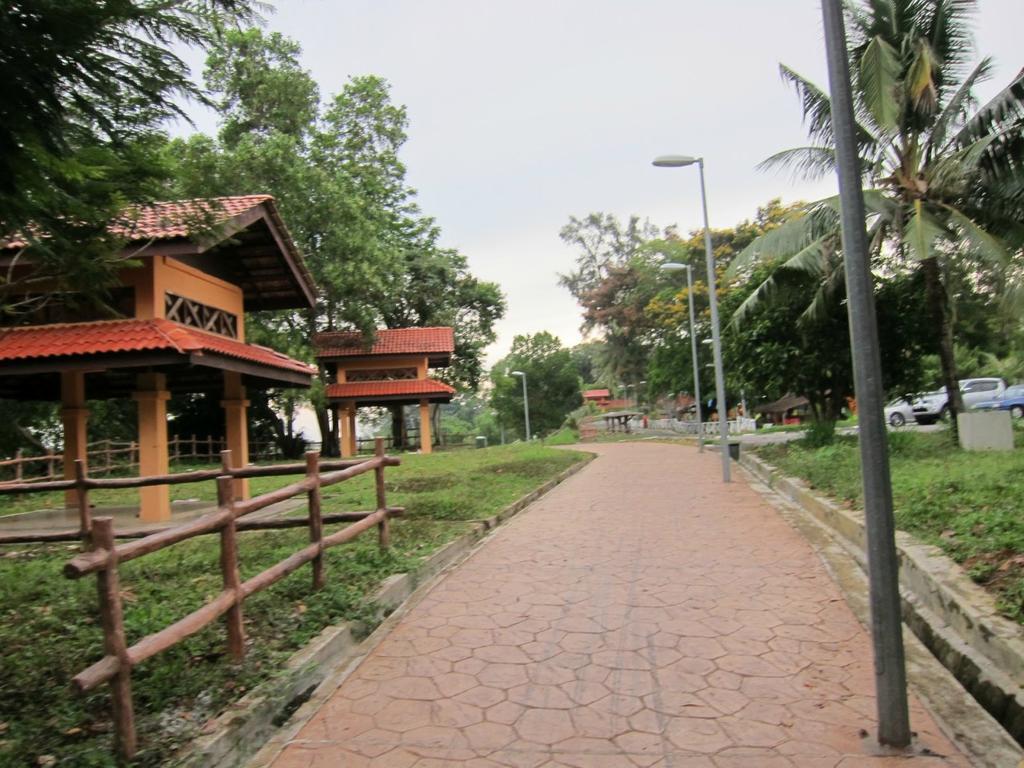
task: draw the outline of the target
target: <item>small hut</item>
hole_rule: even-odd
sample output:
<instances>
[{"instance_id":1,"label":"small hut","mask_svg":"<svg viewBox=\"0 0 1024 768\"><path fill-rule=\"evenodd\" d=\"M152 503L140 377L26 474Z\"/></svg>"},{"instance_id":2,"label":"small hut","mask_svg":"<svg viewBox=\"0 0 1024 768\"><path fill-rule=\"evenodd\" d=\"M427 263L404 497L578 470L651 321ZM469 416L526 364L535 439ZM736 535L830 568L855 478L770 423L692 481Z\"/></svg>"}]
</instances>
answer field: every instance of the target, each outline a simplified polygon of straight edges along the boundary
<instances>
[{"instance_id":1,"label":"small hut","mask_svg":"<svg viewBox=\"0 0 1024 768\"><path fill-rule=\"evenodd\" d=\"M270 195L255 195L158 203L136 211L129 224L111 227L127 241L123 252L138 264L121 269L112 296L123 318L103 318L65 296L54 295L38 312L2 318L0 332L0 397L21 400L54 401L62 404L65 477L74 477L74 461L87 462L88 400L130 398L137 402L139 466L141 476L169 473L167 403L172 393L205 393L218 398L224 410L226 440L235 466L248 464L247 388L310 387L315 368L268 348L245 342L245 311L312 307L315 287ZM140 519L157 521L170 519L169 487L154 486L140 489ZM31 247L14 236L0 243L0 268L19 270L19 255L31 260ZM236 480L235 493L241 499L248 495L247 480Z\"/></svg>"},{"instance_id":2,"label":"small hut","mask_svg":"<svg viewBox=\"0 0 1024 768\"><path fill-rule=\"evenodd\" d=\"M359 407L375 406L389 408L392 416L392 445L397 448L410 446L405 430L404 408L409 405L419 406L419 449L426 454L432 451L431 405L450 402L455 392L451 386L429 377L429 369L449 366L454 349L454 330L449 327L421 327L397 329L378 329L371 342L359 332L324 332L315 338L316 356L328 379L327 400L334 409L340 431L339 440L342 456L349 457L357 454L356 414Z\"/></svg>"}]
</instances>

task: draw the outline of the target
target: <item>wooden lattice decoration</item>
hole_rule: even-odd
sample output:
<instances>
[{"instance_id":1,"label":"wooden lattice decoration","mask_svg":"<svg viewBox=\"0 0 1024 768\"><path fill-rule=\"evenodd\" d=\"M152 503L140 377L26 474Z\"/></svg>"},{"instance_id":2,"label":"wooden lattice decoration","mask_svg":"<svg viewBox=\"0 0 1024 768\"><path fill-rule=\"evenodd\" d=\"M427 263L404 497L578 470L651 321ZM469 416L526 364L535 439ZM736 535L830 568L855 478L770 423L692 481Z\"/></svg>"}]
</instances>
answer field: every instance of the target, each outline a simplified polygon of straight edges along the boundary
<instances>
[{"instance_id":1,"label":"wooden lattice decoration","mask_svg":"<svg viewBox=\"0 0 1024 768\"><path fill-rule=\"evenodd\" d=\"M238 339L238 319L236 315L221 309L209 306L196 301L167 292L165 296L165 313L166 319L191 327L225 336L234 339Z\"/></svg>"},{"instance_id":2,"label":"wooden lattice decoration","mask_svg":"<svg viewBox=\"0 0 1024 768\"><path fill-rule=\"evenodd\" d=\"M417 369L413 367L403 368L371 369L347 370L345 376L346 382L352 383L356 382L379 381L408 380L414 380L419 379Z\"/></svg>"}]
</instances>

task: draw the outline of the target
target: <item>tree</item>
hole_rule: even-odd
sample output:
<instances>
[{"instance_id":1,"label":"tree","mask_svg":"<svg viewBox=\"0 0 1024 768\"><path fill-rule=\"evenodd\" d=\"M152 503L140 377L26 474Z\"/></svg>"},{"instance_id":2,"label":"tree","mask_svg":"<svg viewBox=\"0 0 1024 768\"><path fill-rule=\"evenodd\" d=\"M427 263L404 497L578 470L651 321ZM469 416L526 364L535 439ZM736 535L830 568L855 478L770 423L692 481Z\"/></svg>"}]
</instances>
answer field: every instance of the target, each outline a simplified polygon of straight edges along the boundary
<instances>
[{"instance_id":1,"label":"tree","mask_svg":"<svg viewBox=\"0 0 1024 768\"><path fill-rule=\"evenodd\" d=\"M684 240L670 227L665 237L647 242L643 250L660 262L690 263L693 274L693 296L689 295L683 273L660 273L656 292L643 311L654 330L654 341L646 378L653 393L695 392L689 336L688 301L693 300L698 342L709 340L711 335L705 248L703 230L694 230ZM784 206L779 199L774 199L758 209L754 219L743 221L733 227L712 230L712 246L718 272L717 279L720 292L728 291L729 286L722 275L735 256L758 237L782 224L796 206ZM698 343L699 369L706 374L713 358L709 345ZM704 394L711 394L710 379L704 379ZM726 386L744 384L731 377ZM727 319L730 315L723 310L722 316ZM724 335L731 329L723 328Z\"/></svg>"},{"instance_id":2,"label":"tree","mask_svg":"<svg viewBox=\"0 0 1024 768\"><path fill-rule=\"evenodd\" d=\"M580 381L569 349L563 347L558 338L543 331L532 335L516 335L509 355L495 364L491 371L491 405L495 411L500 425L522 436L524 432L524 408L521 379L510 375L513 370L524 372L527 377L528 394L531 429L535 434L544 434L561 426L567 414L582 404Z\"/></svg>"},{"instance_id":3,"label":"tree","mask_svg":"<svg viewBox=\"0 0 1024 768\"><path fill-rule=\"evenodd\" d=\"M599 361L600 367L598 378L611 386L620 381L636 381L641 379L646 368L651 340L644 310L656 286L656 263L644 249L644 244L659 234L657 227L633 215L624 225L612 214L592 213L583 219L572 217L560 233L562 241L578 250L575 270L559 276L560 284L567 288L583 308L582 332L600 331L604 345Z\"/></svg>"},{"instance_id":4,"label":"tree","mask_svg":"<svg viewBox=\"0 0 1024 768\"><path fill-rule=\"evenodd\" d=\"M203 93L192 83L187 65L172 51L175 45L209 46L220 29L255 19L255 0L200 0L183 4L142 0L99 3L82 0L9 2L0 14L0 58L5 68L0 88L0 233L21 235L30 245L20 263L32 266L0 282L0 304L12 312L20 297L41 284L102 299L122 261L120 240L109 231L110 221L131 216L131 205L154 200L167 173L159 158L160 125L168 116L184 116L180 105L186 98L203 99Z\"/></svg>"},{"instance_id":5,"label":"tree","mask_svg":"<svg viewBox=\"0 0 1024 768\"><path fill-rule=\"evenodd\" d=\"M921 271L928 315L934 328L934 349L939 357L952 413L962 411L954 349L954 317L947 275L963 260L976 257L989 270L1005 269L1013 260L1020 264L1020 215L1024 201L1024 139L1024 71L988 104L974 110L973 87L990 74L991 62L987 58L969 69L972 51L968 22L976 4L970 0L895 0L852 5L848 9L849 48L861 164L865 179L869 245L877 270ZM815 294L806 316L820 316L844 292L839 234L839 200L831 198L807 205L786 224L749 245L735 266L742 269L756 262L775 264L776 270L739 310L740 317L758 302L769 298L780 275L801 272L811 277ZM811 144L781 152L766 160L763 167L785 167L807 177L827 175L835 169L830 99L820 88L783 65L782 78L794 86L801 102Z\"/></svg>"},{"instance_id":6,"label":"tree","mask_svg":"<svg viewBox=\"0 0 1024 768\"><path fill-rule=\"evenodd\" d=\"M371 334L377 326L453 325L457 350L449 376L453 383L474 388L481 375L483 349L495 339L493 325L505 312L504 298L496 284L480 281L469 272L465 255L439 246L440 231L434 220L419 211L399 157L409 125L405 107L391 103L389 83L374 75L352 77L337 95L323 105L315 82L299 62L300 46L281 35L249 30L226 33L209 57L204 77L222 112L218 137L196 136L172 144L167 152L177 168L175 194L190 196L267 192L273 194L321 292L315 309L301 313L261 313L253 318L254 338L307 360L312 358L311 339L317 331L354 328ZM321 385L311 392L326 453L337 451ZM287 424L281 423L277 433L287 436Z\"/></svg>"}]
</instances>

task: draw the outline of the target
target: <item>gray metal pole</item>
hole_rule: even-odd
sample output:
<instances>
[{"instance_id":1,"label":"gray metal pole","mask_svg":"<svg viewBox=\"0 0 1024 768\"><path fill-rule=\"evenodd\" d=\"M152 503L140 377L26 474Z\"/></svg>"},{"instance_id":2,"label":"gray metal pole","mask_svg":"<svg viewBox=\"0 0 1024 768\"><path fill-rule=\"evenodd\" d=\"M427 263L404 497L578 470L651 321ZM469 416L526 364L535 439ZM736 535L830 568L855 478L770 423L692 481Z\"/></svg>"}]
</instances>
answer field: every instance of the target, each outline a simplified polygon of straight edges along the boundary
<instances>
[{"instance_id":1,"label":"gray metal pole","mask_svg":"<svg viewBox=\"0 0 1024 768\"><path fill-rule=\"evenodd\" d=\"M838 177L841 202L842 245L844 254L850 333L858 414L868 558L872 634L874 649L879 743L896 747L907 747L911 740L908 709L897 560L894 537L893 505L886 432L883 415L884 400L877 328L868 251L860 166L857 150L842 0L822 0Z\"/></svg>"},{"instance_id":2,"label":"gray metal pole","mask_svg":"<svg viewBox=\"0 0 1024 768\"><path fill-rule=\"evenodd\" d=\"M694 395L696 403L697 433L699 452L704 452L703 426L699 375L698 349L695 331L695 315L693 299L692 272L692 267L686 263L690 336L694 384Z\"/></svg>"},{"instance_id":3,"label":"gray metal pole","mask_svg":"<svg viewBox=\"0 0 1024 768\"><path fill-rule=\"evenodd\" d=\"M524 402L524 412L526 435L526 440L531 441L531 435L527 387L527 377L524 371L522 375L522 382Z\"/></svg>"},{"instance_id":4,"label":"gray metal pole","mask_svg":"<svg viewBox=\"0 0 1024 768\"><path fill-rule=\"evenodd\" d=\"M701 157L698 161L699 169L701 196L704 224L706 260L708 276L709 299L711 313L712 333L716 386L716 396L718 408L720 432L720 448L722 455L722 468L723 482L731 482L730 459L728 447L728 411L725 393L725 386L716 291L715 262L713 252L708 217L704 175L704 161Z\"/></svg>"}]
</instances>

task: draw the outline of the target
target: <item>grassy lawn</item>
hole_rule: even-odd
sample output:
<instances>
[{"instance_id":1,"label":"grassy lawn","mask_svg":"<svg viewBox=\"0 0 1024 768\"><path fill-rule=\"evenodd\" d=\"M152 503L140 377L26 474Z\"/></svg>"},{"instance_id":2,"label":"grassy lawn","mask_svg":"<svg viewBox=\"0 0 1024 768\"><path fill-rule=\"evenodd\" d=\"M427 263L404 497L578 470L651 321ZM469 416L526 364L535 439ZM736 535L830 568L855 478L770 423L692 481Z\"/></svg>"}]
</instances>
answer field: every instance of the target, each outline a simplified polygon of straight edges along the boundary
<instances>
[{"instance_id":1,"label":"grassy lawn","mask_svg":"<svg viewBox=\"0 0 1024 768\"><path fill-rule=\"evenodd\" d=\"M380 553L374 531L326 554L327 587L312 593L309 568L304 568L244 603L249 648L245 662L236 666L224 660L225 633L221 622L137 667L132 676L141 748L137 765L156 766L196 736L205 723L254 686L279 674L285 660L324 627L348 618L369 621L374 611L365 598L386 576L411 569L438 548L467 530L469 521L489 516L579 460L581 454L535 445L517 445L470 451L403 456L403 466L387 469L389 504L407 506L408 517L392 522L392 550ZM61 576L61 567L78 550L75 545L19 546L0 547L0 649L0 766L35 766L43 755L54 756L60 765L113 767L110 704L105 685L84 698L70 693L69 678L102 656L94 576L73 582ZM207 535L122 565L122 590L129 643L172 622L216 594L220 588L217 537ZM241 534L240 557L243 579L286 557L308 541L305 529ZM325 490L325 512L371 508L374 497L372 474ZM213 482L189 486L185 498L211 497ZM292 478L273 478L253 482L256 492L289 482Z\"/></svg>"},{"instance_id":2,"label":"grassy lawn","mask_svg":"<svg viewBox=\"0 0 1024 768\"><path fill-rule=\"evenodd\" d=\"M1016 431L1016 451L997 453L965 452L951 445L948 433L890 433L891 466L896 523L897 527L941 548L954 560L962 564L973 579L992 591L1002 612L1008 617L1024 624L1024 482L1024 431ZM859 507L861 502L859 449L856 436L838 437L833 445L810 451L798 442L758 447L756 454L789 474L806 480L811 486L840 501Z\"/></svg>"}]
</instances>

